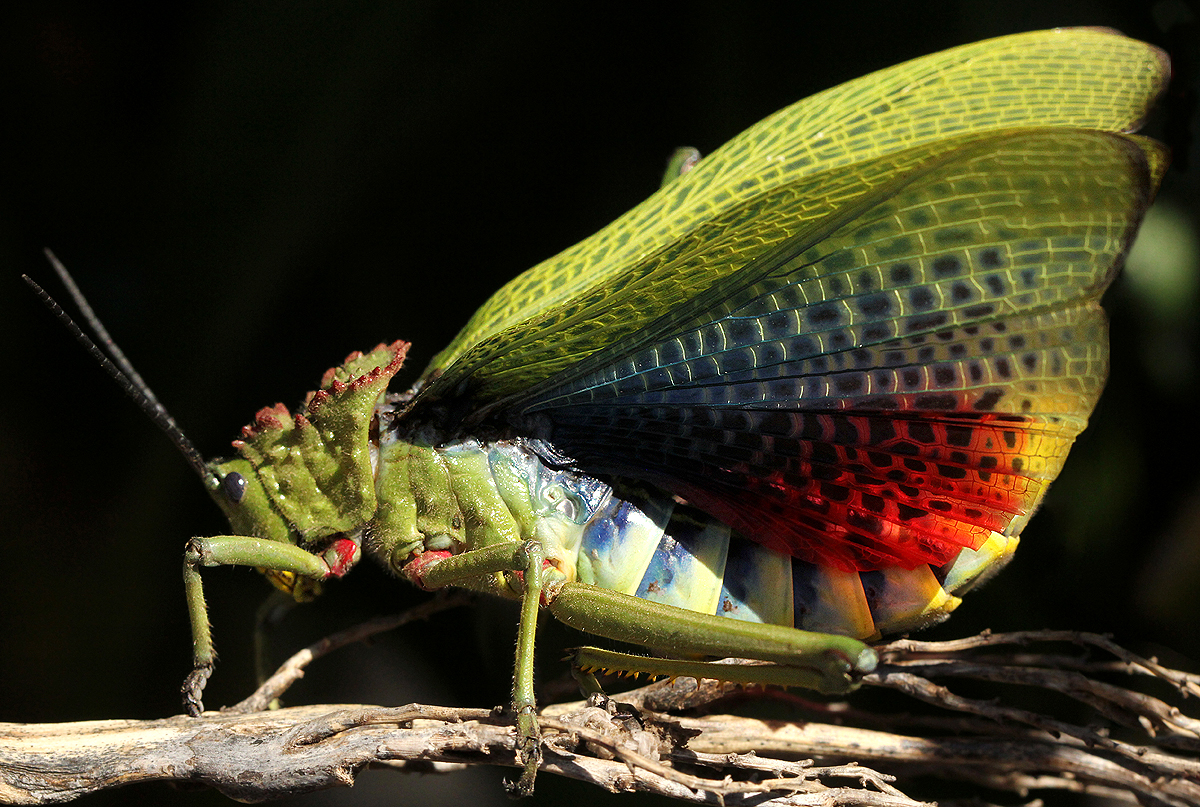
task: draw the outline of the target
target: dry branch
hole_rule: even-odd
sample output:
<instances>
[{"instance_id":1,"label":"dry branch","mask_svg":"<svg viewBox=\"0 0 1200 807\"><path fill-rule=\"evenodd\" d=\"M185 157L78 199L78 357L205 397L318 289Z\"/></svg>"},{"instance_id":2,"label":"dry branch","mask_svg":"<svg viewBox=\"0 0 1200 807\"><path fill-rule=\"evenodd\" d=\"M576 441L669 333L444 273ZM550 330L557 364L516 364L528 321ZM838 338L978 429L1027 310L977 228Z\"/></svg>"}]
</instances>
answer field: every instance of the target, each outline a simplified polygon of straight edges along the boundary
<instances>
[{"instance_id":1,"label":"dry branch","mask_svg":"<svg viewBox=\"0 0 1200 807\"><path fill-rule=\"evenodd\" d=\"M1163 667L1089 633L1034 632L981 636L945 643L899 641L879 648L884 662L863 686L898 693L886 710L858 711L848 703L810 704L805 720L773 721L695 711L747 693L713 682L687 679L653 684L611 700L554 705L541 716L546 758L541 770L589 782L614 792L643 791L704 804L804 805L837 804L912 807L921 803L901 790L913 776L938 776L1020 795L1062 789L1148 805L1200 805L1200 721L1177 704L1200 691L1200 677ZM324 705L252 712L247 706L268 703L300 675L308 662L333 648L386 627L378 622L328 639L294 657L255 695L228 711L153 721L102 721L45 725L0 724L0 801L21 804L59 803L98 790L145 781L199 782L240 800L258 801L348 784L368 765L448 771L467 765L514 765L512 720L496 711L411 705L399 708ZM952 690L965 682L989 692L986 700Z\"/></svg>"}]
</instances>

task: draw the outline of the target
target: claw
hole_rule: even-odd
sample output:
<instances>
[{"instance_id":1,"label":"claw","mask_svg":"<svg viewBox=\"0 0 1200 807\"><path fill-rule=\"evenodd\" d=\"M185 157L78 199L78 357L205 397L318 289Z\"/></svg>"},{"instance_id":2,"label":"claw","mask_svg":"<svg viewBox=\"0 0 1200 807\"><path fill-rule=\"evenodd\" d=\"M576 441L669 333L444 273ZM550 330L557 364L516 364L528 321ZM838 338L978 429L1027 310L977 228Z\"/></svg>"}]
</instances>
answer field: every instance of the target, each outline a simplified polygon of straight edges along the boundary
<instances>
[{"instance_id":1,"label":"claw","mask_svg":"<svg viewBox=\"0 0 1200 807\"><path fill-rule=\"evenodd\" d=\"M203 703L201 697L207 682L213 671L213 664L206 664L193 669L184 682L181 688L185 712L192 717L200 717L204 710Z\"/></svg>"},{"instance_id":2,"label":"claw","mask_svg":"<svg viewBox=\"0 0 1200 807\"><path fill-rule=\"evenodd\" d=\"M523 772L516 785L508 784L510 790L516 797L524 797L533 794L536 775L542 760L541 737L536 713L530 706L520 709L517 719L517 760L523 767Z\"/></svg>"}]
</instances>

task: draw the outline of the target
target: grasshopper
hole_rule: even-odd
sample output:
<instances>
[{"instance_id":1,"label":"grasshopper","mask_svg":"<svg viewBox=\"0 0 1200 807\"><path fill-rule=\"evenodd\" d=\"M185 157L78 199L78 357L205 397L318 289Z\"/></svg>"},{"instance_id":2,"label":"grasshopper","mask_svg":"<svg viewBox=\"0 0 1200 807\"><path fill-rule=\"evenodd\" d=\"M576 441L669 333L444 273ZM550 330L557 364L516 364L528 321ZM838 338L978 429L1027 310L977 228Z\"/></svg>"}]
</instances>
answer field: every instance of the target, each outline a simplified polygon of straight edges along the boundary
<instances>
[{"instance_id":1,"label":"grasshopper","mask_svg":"<svg viewBox=\"0 0 1200 807\"><path fill-rule=\"evenodd\" d=\"M299 601L314 597L322 581L343 576L366 555L421 588L462 587L520 601L512 706L523 773L517 791L531 793L540 755L532 655L540 609L589 634L640 645L671 660L581 648L574 661L580 667L801 686L829 693L847 692L876 667L870 640L944 620L965 592L1003 567L1097 401L1107 373L1107 332L1099 299L1116 273L1163 175L1165 148L1133 133L1168 79L1164 54L1106 29L1068 29L1007 36L934 54L835 87L774 114L704 158L681 150L658 192L595 235L519 275L484 304L406 392L389 390L409 347L400 341L348 356L293 413L281 404L259 410L227 459L204 460L116 348L102 361L174 440L230 521L230 534L191 538L183 559L195 661L182 690L188 712L198 717L215 656L200 575L205 566L250 565ZM700 659L728 655L767 664L740 668ZM113 346L102 326L88 314L100 342Z\"/></svg>"}]
</instances>

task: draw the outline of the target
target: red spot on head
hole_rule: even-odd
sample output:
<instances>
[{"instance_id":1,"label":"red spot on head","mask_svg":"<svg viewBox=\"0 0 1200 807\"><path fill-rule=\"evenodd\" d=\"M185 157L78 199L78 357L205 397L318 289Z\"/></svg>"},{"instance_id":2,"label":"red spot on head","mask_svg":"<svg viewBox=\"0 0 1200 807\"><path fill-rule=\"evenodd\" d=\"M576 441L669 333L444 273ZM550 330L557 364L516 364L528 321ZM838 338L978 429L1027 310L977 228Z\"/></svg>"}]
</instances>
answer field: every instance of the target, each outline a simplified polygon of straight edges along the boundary
<instances>
[{"instance_id":1,"label":"red spot on head","mask_svg":"<svg viewBox=\"0 0 1200 807\"><path fill-rule=\"evenodd\" d=\"M407 352L412 344L401 340L398 340L387 346L393 353L393 359L386 369L392 373L394 373L400 369L406 357Z\"/></svg>"},{"instance_id":2,"label":"red spot on head","mask_svg":"<svg viewBox=\"0 0 1200 807\"><path fill-rule=\"evenodd\" d=\"M311 395L306 407L309 414L313 414L323 405L330 400L331 396L328 391L323 389L317 391Z\"/></svg>"},{"instance_id":3,"label":"red spot on head","mask_svg":"<svg viewBox=\"0 0 1200 807\"><path fill-rule=\"evenodd\" d=\"M255 415L253 423L242 428L242 436L246 439L251 439L266 431L281 430L285 421L289 420L291 416L286 406L277 402L274 406L261 408Z\"/></svg>"}]
</instances>

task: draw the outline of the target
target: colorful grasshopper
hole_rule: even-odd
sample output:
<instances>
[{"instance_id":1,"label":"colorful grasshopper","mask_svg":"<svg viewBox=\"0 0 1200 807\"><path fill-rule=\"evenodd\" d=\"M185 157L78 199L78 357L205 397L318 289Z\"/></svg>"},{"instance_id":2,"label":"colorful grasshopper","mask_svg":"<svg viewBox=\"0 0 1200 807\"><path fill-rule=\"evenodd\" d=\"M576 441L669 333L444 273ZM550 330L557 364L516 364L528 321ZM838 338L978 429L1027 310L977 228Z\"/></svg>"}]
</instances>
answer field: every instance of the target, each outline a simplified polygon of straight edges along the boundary
<instances>
[{"instance_id":1,"label":"colorful grasshopper","mask_svg":"<svg viewBox=\"0 0 1200 807\"><path fill-rule=\"evenodd\" d=\"M187 709L197 716L214 657L199 570L206 565L253 565L298 599L312 597L322 579L344 575L365 553L421 587L462 586L522 601L513 699L528 792L539 758L531 657L539 607L579 629L674 656L740 656L771 663L749 668L580 650L582 666L801 685L832 693L848 690L877 663L865 640L944 619L965 591L1003 565L1098 399L1107 370L1106 324L1099 304L1163 175L1164 149L1132 134L1165 83L1169 68L1162 52L1109 30L1074 29L1009 36L935 54L845 84L793 105L747 130L602 231L514 279L487 302L406 394L387 392L408 347L399 342L347 358L294 415L281 405L261 410L236 443L239 458L207 462L167 423L231 523L233 534L191 539L184 566L196 661L184 688ZM137 381L160 422L169 418Z\"/></svg>"}]
</instances>

